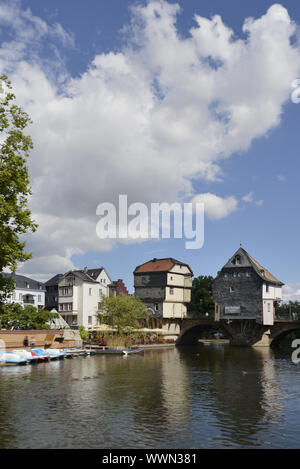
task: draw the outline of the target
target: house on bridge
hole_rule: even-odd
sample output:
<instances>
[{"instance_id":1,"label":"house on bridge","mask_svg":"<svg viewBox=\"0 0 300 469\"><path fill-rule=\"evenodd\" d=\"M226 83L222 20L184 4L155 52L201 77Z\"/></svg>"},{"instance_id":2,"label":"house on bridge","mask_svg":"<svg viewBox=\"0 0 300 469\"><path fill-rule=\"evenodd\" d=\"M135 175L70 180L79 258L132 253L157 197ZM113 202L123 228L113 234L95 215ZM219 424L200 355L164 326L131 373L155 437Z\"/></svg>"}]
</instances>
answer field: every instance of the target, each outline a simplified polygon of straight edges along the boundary
<instances>
[{"instance_id":1,"label":"house on bridge","mask_svg":"<svg viewBox=\"0 0 300 469\"><path fill-rule=\"evenodd\" d=\"M171 258L157 259L155 258L137 267L134 271L134 279L135 295L139 297L146 306L153 318L183 318L187 316L187 304L191 299L192 278L193 272L189 266L175 259Z\"/></svg>"},{"instance_id":2,"label":"house on bridge","mask_svg":"<svg viewBox=\"0 0 300 469\"><path fill-rule=\"evenodd\" d=\"M255 320L257 323L265 325L273 325L275 313L275 303L282 300L282 287L284 284L276 278L265 268L260 265L247 251L240 247L219 272L213 283L213 299L215 303L215 321L223 320L246 319Z\"/></svg>"}]
</instances>

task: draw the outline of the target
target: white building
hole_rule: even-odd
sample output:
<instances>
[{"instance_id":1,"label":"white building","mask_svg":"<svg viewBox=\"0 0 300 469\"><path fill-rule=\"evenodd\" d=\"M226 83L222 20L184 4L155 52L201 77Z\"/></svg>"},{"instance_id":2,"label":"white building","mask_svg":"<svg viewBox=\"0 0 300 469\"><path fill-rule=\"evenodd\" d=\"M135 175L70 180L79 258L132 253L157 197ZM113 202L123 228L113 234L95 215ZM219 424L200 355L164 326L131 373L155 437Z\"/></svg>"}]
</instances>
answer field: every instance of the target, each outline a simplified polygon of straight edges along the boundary
<instances>
[{"instance_id":1,"label":"white building","mask_svg":"<svg viewBox=\"0 0 300 469\"><path fill-rule=\"evenodd\" d=\"M21 275L16 274L2 273L3 276L7 278L14 278L15 282L15 289L10 298L6 301L9 303L19 303L24 307L30 305L35 307L39 309L45 306L45 293L46 289L43 283Z\"/></svg>"},{"instance_id":2,"label":"white building","mask_svg":"<svg viewBox=\"0 0 300 469\"><path fill-rule=\"evenodd\" d=\"M109 287L111 280L105 269L102 267L97 269L89 269L69 271L61 277L58 283L58 310L60 314L70 326L77 327L83 326L86 328L91 328L98 324L97 315L99 312L99 305L102 295L109 296Z\"/></svg>"}]
</instances>

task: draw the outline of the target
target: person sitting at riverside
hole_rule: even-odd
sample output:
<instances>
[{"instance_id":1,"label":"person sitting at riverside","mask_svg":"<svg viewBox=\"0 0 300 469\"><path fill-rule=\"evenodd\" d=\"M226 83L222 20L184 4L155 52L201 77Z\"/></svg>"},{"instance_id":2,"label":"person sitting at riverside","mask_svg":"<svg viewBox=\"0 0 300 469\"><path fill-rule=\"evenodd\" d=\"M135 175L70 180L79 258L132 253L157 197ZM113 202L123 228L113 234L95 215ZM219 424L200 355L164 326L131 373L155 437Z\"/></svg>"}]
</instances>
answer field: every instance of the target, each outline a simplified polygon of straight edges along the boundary
<instances>
[{"instance_id":1,"label":"person sitting at riverside","mask_svg":"<svg viewBox=\"0 0 300 469\"><path fill-rule=\"evenodd\" d=\"M28 347L29 343L28 336L25 336L24 341L23 339L23 343L24 347Z\"/></svg>"}]
</instances>

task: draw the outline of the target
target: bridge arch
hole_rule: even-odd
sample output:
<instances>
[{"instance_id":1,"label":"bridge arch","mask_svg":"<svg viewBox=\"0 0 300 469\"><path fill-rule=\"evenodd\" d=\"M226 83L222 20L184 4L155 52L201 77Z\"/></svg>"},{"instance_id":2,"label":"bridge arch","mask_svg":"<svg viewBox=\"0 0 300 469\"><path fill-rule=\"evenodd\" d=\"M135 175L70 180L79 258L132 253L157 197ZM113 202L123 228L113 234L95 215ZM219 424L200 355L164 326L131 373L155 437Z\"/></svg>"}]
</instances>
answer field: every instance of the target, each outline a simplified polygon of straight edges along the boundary
<instances>
[{"instance_id":1,"label":"bridge arch","mask_svg":"<svg viewBox=\"0 0 300 469\"><path fill-rule=\"evenodd\" d=\"M280 329L274 329L271 334L270 337L270 347L274 348L278 346L281 340L288 335L294 332L300 332L300 323L295 323L297 324L291 324L287 326Z\"/></svg>"},{"instance_id":2,"label":"bridge arch","mask_svg":"<svg viewBox=\"0 0 300 469\"><path fill-rule=\"evenodd\" d=\"M201 321L188 325L183 325L180 333L176 341L176 345L196 345L204 332L209 330L217 332L218 331L223 332L227 337L229 332L223 327L221 323L208 320L206 321Z\"/></svg>"}]
</instances>

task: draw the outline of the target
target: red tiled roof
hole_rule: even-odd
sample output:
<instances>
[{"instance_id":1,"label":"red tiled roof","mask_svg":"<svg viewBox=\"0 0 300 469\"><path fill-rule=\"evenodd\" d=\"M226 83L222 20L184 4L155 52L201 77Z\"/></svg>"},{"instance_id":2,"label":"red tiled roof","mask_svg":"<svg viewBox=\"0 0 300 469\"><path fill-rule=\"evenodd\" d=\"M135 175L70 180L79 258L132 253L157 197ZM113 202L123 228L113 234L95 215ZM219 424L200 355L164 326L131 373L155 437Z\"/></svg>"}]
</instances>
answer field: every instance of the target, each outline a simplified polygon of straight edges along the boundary
<instances>
[{"instance_id":1,"label":"red tiled roof","mask_svg":"<svg viewBox=\"0 0 300 469\"><path fill-rule=\"evenodd\" d=\"M164 259L154 259L147 262L139 266L135 269L134 273L153 272L166 272L170 270L175 266L173 265L182 265L188 267L192 274L192 271L188 265L176 260L172 258L166 258Z\"/></svg>"}]
</instances>

